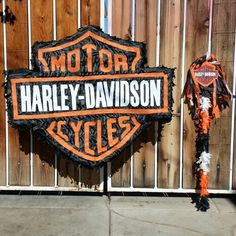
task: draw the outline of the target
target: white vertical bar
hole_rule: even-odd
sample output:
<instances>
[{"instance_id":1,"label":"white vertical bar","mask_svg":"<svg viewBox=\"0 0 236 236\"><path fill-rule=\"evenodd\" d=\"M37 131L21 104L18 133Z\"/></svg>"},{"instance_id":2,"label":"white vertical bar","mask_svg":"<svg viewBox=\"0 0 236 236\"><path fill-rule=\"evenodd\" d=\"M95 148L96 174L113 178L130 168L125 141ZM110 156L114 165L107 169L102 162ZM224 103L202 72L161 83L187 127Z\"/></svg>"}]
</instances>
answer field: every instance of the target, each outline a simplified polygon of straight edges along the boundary
<instances>
[{"instance_id":1,"label":"white vertical bar","mask_svg":"<svg viewBox=\"0 0 236 236\"><path fill-rule=\"evenodd\" d=\"M130 186L131 190L133 187L133 183L134 173L133 175L134 171L134 155L133 150L134 152L133 148L133 144L132 143L130 147L131 151L131 158L130 173Z\"/></svg>"},{"instance_id":2,"label":"white vertical bar","mask_svg":"<svg viewBox=\"0 0 236 236\"><path fill-rule=\"evenodd\" d=\"M235 98L233 98L232 103L232 111L231 128L231 138L230 155L230 165L229 182L229 190L232 190L233 186L233 168L234 150L234 144L235 126ZM235 31L235 41L234 47L235 45L234 52L234 66L233 83L233 96L235 96L236 94L236 28ZM236 174L236 171L235 172Z\"/></svg>"},{"instance_id":3,"label":"white vertical bar","mask_svg":"<svg viewBox=\"0 0 236 236\"><path fill-rule=\"evenodd\" d=\"M28 0L27 4L28 22L28 56L29 60L28 61L30 71L32 69L31 62L32 57L31 53L32 53L31 49L32 43L32 39L31 22L31 0ZM34 179L33 172L33 133L31 128L30 130L30 186L33 186L33 177Z\"/></svg>"},{"instance_id":4,"label":"white vertical bar","mask_svg":"<svg viewBox=\"0 0 236 236\"><path fill-rule=\"evenodd\" d=\"M33 166L34 167L33 163L34 163L33 148L33 132L31 128L30 130L30 185L32 188L34 181L34 170Z\"/></svg>"},{"instance_id":5,"label":"white vertical bar","mask_svg":"<svg viewBox=\"0 0 236 236\"><path fill-rule=\"evenodd\" d=\"M210 57L211 51L211 44L212 28L212 22L213 6L213 0L207 0L211 2L210 3L209 10L210 8L209 17L209 25L208 40L208 48L207 55L206 55L208 59Z\"/></svg>"},{"instance_id":6,"label":"white vertical bar","mask_svg":"<svg viewBox=\"0 0 236 236\"><path fill-rule=\"evenodd\" d=\"M156 44L156 66L159 66L160 64L160 21L161 17L160 14L161 0L157 0L157 29Z\"/></svg>"},{"instance_id":7,"label":"white vertical bar","mask_svg":"<svg viewBox=\"0 0 236 236\"><path fill-rule=\"evenodd\" d=\"M57 172L58 164L58 157L56 152L54 155L54 163L55 167L54 172L54 187L58 187L58 170Z\"/></svg>"},{"instance_id":8,"label":"white vertical bar","mask_svg":"<svg viewBox=\"0 0 236 236\"><path fill-rule=\"evenodd\" d=\"M104 0L100 0L100 27L104 32L104 23L105 9L105 1Z\"/></svg>"},{"instance_id":9,"label":"white vertical bar","mask_svg":"<svg viewBox=\"0 0 236 236\"><path fill-rule=\"evenodd\" d=\"M78 10L77 15L78 18L77 19L77 27L80 28L81 26L81 1L79 0L77 0L77 12Z\"/></svg>"},{"instance_id":10,"label":"white vertical bar","mask_svg":"<svg viewBox=\"0 0 236 236\"><path fill-rule=\"evenodd\" d=\"M80 28L81 26L81 1L79 0L77 0L77 27ZM76 169L79 170L79 188L81 188L81 166L79 165L80 166ZM56 182L55 185L56 187ZM55 158L57 158L56 156Z\"/></svg>"},{"instance_id":11,"label":"white vertical bar","mask_svg":"<svg viewBox=\"0 0 236 236\"><path fill-rule=\"evenodd\" d=\"M156 44L156 66L159 66L160 64L160 18L161 20L160 13L160 5L161 7L160 1L162 0L157 0L157 27ZM157 173L158 175L157 170L158 152L157 131L158 133L158 122L155 122L155 137L154 154L154 187L157 188L158 182Z\"/></svg>"},{"instance_id":12,"label":"white vertical bar","mask_svg":"<svg viewBox=\"0 0 236 236\"><path fill-rule=\"evenodd\" d=\"M53 40L56 40L57 38L57 31L56 26L57 28L56 19L56 0L53 0Z\"/></svg>"},{"instance_id":13,"label":"white vertical bar","mask_svg":"<svg viewBox=\"0 0 236 236\"><path fill-rule=\"evenodd\" d=\"M134 0L132 0L131 5L131 29L132 39L134 42L135 38L135 11L136 1Z\"/></svg>"},{"instance_id":14,"label":"white vertical bar","mask_svg":"<svg viewBox=\"0 0 236 236\"><path fill-rule=\"evenodd\" d=\"M107 0L107 1L105 0L107 4L107 8L108 20L108 31L107 33L111 35L112 33L112 0ZM107 167L107 190L110 191L112 187L111 170L111 162L108 162Z\"/></svg>"},{"instance_id":15,"label":"white vertical bar","mask_svg":"<svg viewBox=\"0 0 236 236\"><path fill-rule=\"evenodd\" d=\"M7 104L5 100L6 111L5 114L5 134L6 138L5 142L6 152L6 161L5 165L6 171L6 185L8 188L9 184L9 145L8 138L9 140L8 131L8 119ZM3 47L4 67L4 71L7 71L8 67L7 66L7 48L6 31L6 23L4 20L3 25ZM2 3L3 18L4 16L5 18L5 10L6 4L5 0L3 0ZM6 76L5 78L5 83L6 81Z\"/></svg>"},{"instance_id":16,"label":"white vertical bar","mask_svg":"<svg viewBox=\"0 0 236 236\"><path fill-rule=\"evenodd\" d=\"M181 100L180 127L180 154L179 152L180 157L180 161L179 178L179 188L182 189L183 187L183 139L184 117L184 102L182 97ZM187 0L184 0L184 7L183 26L183 30L182 49L182 53L181 72L181 92L182 92L184 88L185 74L185 51L186 33L186 20L187 4Z\"/></svg>"},{"instance_id":17,"label":"white vertical bar","mask_svg":"<svg viewBox=\"0 0 236 236\"><path fill-rule=\"evenodd\" d=\"M105 0L100 0L100 27L104 32L105 30ZM99 187L100 191L103 190L104 186L104 167L100 168L99 167L100 177L100 185Z\"/></svg>"},{"instance_id":18,"label":"white vertical bar","mask_svg":"<svg viewBox=\"0 0 236 236\"><path fill-rule=\"evenodd\" d=\"M131 5L131 29L132 39L134 42L135 38L135 13L136 1L134 0L132 0ZM133 144L131 144L131 159L130 176L130 182L131 188L130 186L131 190L133 188L134 168L134 155Z\"/></svg>"},{"instance_id":19,"label":"white vertical bar","mask_svg":"<svg viewBox=\"0 0 236 236\"><path fill-rule=\"evenodd\" d=\"M57 36L57 31L56 26L57 28L56 19L56 0L53 0L53 40L56 40ZM54 187L58 187L58 173L57 169L58 165L58 158L57 153L55 153L54 158L54 163L55 167L54 172Z\"/></svg>"},{"instance_id":20,"label":"white vertical bar","mask_svg":"<svg viewBox=\"0 0 236 236\"><path fill-rule=\"evenodd\" d=\"M107 182L107 191L111 191L112 186L111 173L111 162L108 162L107 169L107 179L108 177Z\"/></svg>"},{"instance_id":21,"label":"white vertical bar","mask_svg":"<svg viewBox=\"0 0 236 236\"><path fill-rule=\"evenodd\" d=\"M7 50L6 35L6 23L7 22L3 21L3 42L4 52L3 50L4 58L4 69L6 72L8 68L7 65ZM2 5L3 17L5 17L5 9L6 5L5 0L2 0Z\"/></svg>"},{"instance_id":22,"label":"white vertical bar","mask_svg":"<svg viewBox=\"0 0 236 236\"><path fill-rule=\"evenodd\" d=\"M100 177L100 181L99 190L101 191L102 190L103 192L104 188L104 167L100 168L99 169Z\"/></svg>"},{"instance_id":23,"label":"white vertical bar","mask_svg":"<svg viewBox=\"0 0 236 236\"><path fill-rule=\"evenodd\" d=\"M29 53L28 54L29 59L28 61L30 71L32 69L31 62L32 57L31 53L32 53L31 49L32 43L31 26L31 0L28 0L27 5L28 21L28 49Z\"/></svg>"},{"instance_id":24,"label":"white vertical bar","mask_svg":"<svg viewBox=\"0 0 236 236\"><path fill-rule=\"evenodd\" d=\"M107 8L108 14L108 34L110 34L111 36L112 32L112 0L107 0L108 2L108 10Z\"/></svg>"},{"instance_id":25,"label":"white vertical bar","mask_svg":"<svg viewBox=\"0 0 236 236\"><path fill-rule=\"evenodd\" d=\"M81 182L81 174L82 168L80 164L78 168L79 172L79 188L81 188L82 187Z\"/></svg>"}]
</instances>

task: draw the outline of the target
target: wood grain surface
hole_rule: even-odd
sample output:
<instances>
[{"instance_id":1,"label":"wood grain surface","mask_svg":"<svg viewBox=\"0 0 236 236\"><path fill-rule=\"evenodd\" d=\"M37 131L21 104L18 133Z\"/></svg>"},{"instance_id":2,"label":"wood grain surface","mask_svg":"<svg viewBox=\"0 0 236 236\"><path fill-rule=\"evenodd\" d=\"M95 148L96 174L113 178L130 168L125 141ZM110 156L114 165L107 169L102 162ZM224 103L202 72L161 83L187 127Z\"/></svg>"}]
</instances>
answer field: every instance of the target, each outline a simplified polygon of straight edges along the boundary
<instances>
[{"instance_id":1,"label":"wood grain surface","mask_svg":"<svg viewBox=\"0 0 236 236\"><path fill-rule=\"evenodd\" d=\"M168 1L160 0L161 5L160 28L160 64L169 67L176 67L175 77L173 116L171 123L163 125L157 124L158 130L152 124L133 145L134 177L131 176L131 149L127 148L111 162L112 187L130 187L132 177L134 187L154 188L155 175L154 165L155 157L155 151L157 151L157 187L178 189L179 185L180 119L181 83L182 42L183 38L183 0ZM233 89L233 71L235 39L236 13L236 0L214 0L213 13L212 44L212 51L222 64L227 76L229 87ZM209 187L215 189L229 189L230 141L231 129L232 109L230 104L230 109L223 111L221 118L213 122L210 134L210 145L209 149L212 155L209 178ZM207 0L188 0L187 4L185 62L184 79L191 63L197 58L206 54L208 46L209 5ZM7 4L16 17L14 25L7 24L7 69L28 68L28 28L27 1L21 1L5 0ZM78 13L78 0L56 0L56 24L57 40L75 33L78 27L78 16L81 21L81 26L100 24L100 0L80 0L80 13ZM17 130L8 125L9 169L9 185L28 186L30 183L30 134L28 130ZM134 40L146 43L148 66L156 66L157 7L157 0L135 0L135 21ZM89 170L69 161L67 157L57 154L58 162L58 187L75 187L79 190L83 189L92 190L99 190L101 169ZM33 137L33 173L35 186L54 186L55 160L55 149ZM31 0L31 21L32 43L39 41L48 41L53 39L53 0ZM183 188L195 188L195 178L192 171L192 166L195 159L195 141L196 135L194 126L185 104L184 106L183 173ZM112 35L127 40L131 40L131 0L112 0ZM0 186L5 185L6 175L5 163L6 159L5 111L4 90L0 86ZM0 32L0 83L4 83L3 68L3 28L1 23ZM236 189L236 154L234 150L233 188ZM157 149L155 150L156 135L159 135ZM0 1L0 7L2 10L2 1ZM104 14L107 14L107 7Z\"/></svg>"},{"instance_id":2,"label":"wood grain surface","mask_svg":"<svg viewBox=\"0 0 236 236\"><path fill-rule=\"evenodd\" d=\"M192 0L187 2L187 6L186 39L186 52L185 75L186 79L187 72L192 62L201 56L206 55L208 47L209 9L208 5L208 1L202 0L196 1ZM195 145L195 141L196 137L195 128L186 105L184 105L184 122L183 159L183 188L195 188L195 177L192 170L195 159L195 151L196 153Z\"/></svg>"},{"instance_id":3,"label":"wood grain surface","mask_svg":"<svg viewBox=\"0 0 236 236\"><path fill-rule=\"evenodd\" d=\"M131 38L131 1L129 0L128 1L124 0L114 0L112 3L112 35L123 39L130 40ZM131 153L130 146L123 151L116 157L115 157L111 163L111 167L112 185L114 187L130 187L130 161Z\"/></svg>"},{"instance_id":4,"label":"wood grain surface","mask_svg":"<svg viewBox=\"0 0 236 236\"><path fill-rule=\"evenodd\" d=\"M183 2L180 0L172 2L173 1L166 1L162 0L161 3L160 34L161 38L160 43L160 65L166 65L172 68L176 68L175 73L176 77L174 80L175 86L173 89L173 96L174 100L173 111L173 116L172 120L169 124L165 124L162 129L159 125L159 130L160 140L158 143L158 187L167 188L177 188L179 185L179 155L180 147L179 149L180 141L180 110L181 88L181 66L182 40L183 36L182 32L183 12Z\"/></svg>"},{"instance_id":5,"label":"wood grain surface","mask_svg":"<svg viewBox=\"0 0 236 236\"><path fill-rule=\"evenodd\" d=\"M54 161L55 153L52 147L42 141L38 139L36 135L34 135L33 142L33 154L34 152L33 159L33 184L36 186L54 186ZM31 2L31 24L32 28L31 30L32 44L39 41L48 41L53 40L53 20L52 1L42 0L35 0Z\"/></svg>"},{"instance_id":6,"label":"wood grain surface","mask_svg":"<svg viewBox=\"0 0 236 236\"><path fill-rule=\"evenodd\" d=\"M227 76L227 81L230 88L232 91L233 85L234 44L236 21L236 2L219 1L214 4L213 11L212 46L212 53L214 53L219 61L221 62L223 67L226 72ZM231 107L222 112L221 118L214 121L211 129L210 136L210 144L209 148L212 155L210 168L209 181L210 179L209 186L210 188L223 189L229 189L229 177L230 157L231 123L231 117L232 111Z\"/></svg>"},{"instance_id":7,"label":"wood grain surface","mask_svg":"<svg viewBox=\"0 0 236 236\"><path fill-rule=\"evenodd\" d=\"M137 139L133 145L134 157L134 174L133 179L134 187L154 187L154 183L155 173L154 169L155 149L155 139L154 124L146 130L141 134L140 138ZM144 0L146 1L137 0L135 8L136 15L135 16L135 40L137 41L146 43L147 52L155 51L156 37L155 38L156 32L156 1ZM147 54L148 63L151 65L155 65L155 56L151 56L151 53Z\"/></svg>"},{"instance_id":8,"label":"wood grain surface","mask_svg":"<svg viewBox=\"0 0 236 236\"><path fill-rule=\"evenodd\" d=\"M100 0L81 0L81 25L84 26L91 25L95 25L99 26L100 24Z\"/></svg>"},{"instance_id":9,"label":"wood grain surface","mask_svg":"<svg viewBox=\"0 0 236 236\"><path fill-rule=\"evenodd\" d=\"M7 24L7 61L8 69L27 68L28 66L28 35L27 12L27 1L12 1L8 0L6 3L12 11L16 18L14 25ZM30 164L29 160L30 142L30 136L28 130L19 131L13 128L9 125L8 127L9 131L8 135L9 139L9 184L12 185L23 185L21 186L29 185L30 181Z\"/></svg>"}]
</instances>

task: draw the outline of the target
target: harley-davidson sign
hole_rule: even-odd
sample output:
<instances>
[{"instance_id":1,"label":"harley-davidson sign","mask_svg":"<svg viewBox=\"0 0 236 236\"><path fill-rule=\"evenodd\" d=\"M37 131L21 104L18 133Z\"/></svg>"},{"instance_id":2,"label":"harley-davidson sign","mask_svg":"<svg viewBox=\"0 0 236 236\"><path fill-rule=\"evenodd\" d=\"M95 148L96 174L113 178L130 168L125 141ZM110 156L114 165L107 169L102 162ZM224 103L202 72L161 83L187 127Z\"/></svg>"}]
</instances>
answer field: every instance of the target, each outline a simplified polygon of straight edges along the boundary
<instances>
[{"instance_id":1,"label":"harley-davidson sign","mask_svg":"<svg viewBox=\"0 0 236 236\"><path fill-rule=\"evenodd\" d=\"M79 29L77 33L63 40L56 41L35 43L32 49L33 55L32 61L33 70L21 69L7 72L6 95L8 106L9 121L12 125L32 128L34 132L74 160L88 166L96 166L116 155L125 147L131 143L152 120L158 119L162 122L167 122L171 120L172 98L172 90L174 73L173 69L162 67L151 68L143 66L146 62L144 45L141 43L122 40L108 35L101 31L98 27L90 26Z\"/></svg>"},{"instance_id":2,"label":"harley-davidson sign","mask_svg":"<svg viewBox=\"0 0 236 236\"><path fill-rule=\"evenodd\" d=\"M207 87L212 83L218 78L218 71L214 68L216 67L207 61L205 61L201 66L193 70L191 70L191 73L193 78L196 83L198 82L200 84L205 87Z\"/></svg>"}]
</instances>

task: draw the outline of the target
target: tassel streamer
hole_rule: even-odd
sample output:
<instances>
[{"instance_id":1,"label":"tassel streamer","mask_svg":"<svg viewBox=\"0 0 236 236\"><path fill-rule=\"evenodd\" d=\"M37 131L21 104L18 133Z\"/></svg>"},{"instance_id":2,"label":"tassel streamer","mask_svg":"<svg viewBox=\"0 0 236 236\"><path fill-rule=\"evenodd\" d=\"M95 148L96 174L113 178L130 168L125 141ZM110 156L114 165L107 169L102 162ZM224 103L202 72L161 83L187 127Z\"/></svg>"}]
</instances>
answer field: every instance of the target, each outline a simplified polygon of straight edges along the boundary
<instances>
[{"instance_id":1,"label":"tassel streamer","mask_svg":"<svg viewBox=\"0 0 236 236\"><path fill-rule=\"evenodd\" d=\"M208 58L205 56L199 58L192 63L188 72L183 94L184 98L189 110L196 129L197 136L196 141L196 159L195 163L196 185L196 189L199 194L195 201L197 209L204 212L210 208L208 197L208 174L210 170L209 166L210 164L211 155L209 152L209 132L213 118L219 118L222 110L229 106L228 103L232 95L226 82L225 72L224 72L220 63L213 54Z\"/></svg>"}]
</instances>

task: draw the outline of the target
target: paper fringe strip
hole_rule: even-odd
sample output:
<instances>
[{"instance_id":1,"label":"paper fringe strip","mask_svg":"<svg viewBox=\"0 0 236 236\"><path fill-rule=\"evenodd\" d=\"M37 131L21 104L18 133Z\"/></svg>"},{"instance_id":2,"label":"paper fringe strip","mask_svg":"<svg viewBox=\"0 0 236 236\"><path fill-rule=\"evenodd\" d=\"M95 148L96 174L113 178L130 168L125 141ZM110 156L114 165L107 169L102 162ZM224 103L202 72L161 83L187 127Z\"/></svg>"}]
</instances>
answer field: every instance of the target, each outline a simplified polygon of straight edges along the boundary
<instances>
[{"instance_id":1,"label":"paper fringe strip","mask_svg":"<svg viewBox=\"0 0 236 236\"><path fill-rule=\"evenodd\" d=\"M198 168L199 172L201 169L202 171L207 173L211 170L209 170L209 166L210 162L211 154L204 151L200 154L202 155L200 156L198 161L195 163L199 164L199 170Z\"/></svg>"},{"instance_id":2,"label":"paper fringe strip","mask_svg":"<svg viewBox=\"0 0 236 236\"><path fill-rule=\"evenodd\" d=\"M229 106L228 103L232 95L226 83L225 74L220 64L214 55L212 55L208 58L205 56L199 58L192 63L188 72L186 83L184 88L183 95L185 98L185 103L187 104L196 129L197 136L196 141L196 160L195 164L196 178L196 190L199 191L199 197L197 201L196 200L198 210L205 211L210 208L209 203L208 196L209 194L207 190L208 188L208 175L211 156L209 152L209 132L213 118L220 118L220 112L224 109ZM215 69L218 73L218 77L207 85L203 86L200 82L193 78L194 71L201 67L202 64L206 61L215 67Z\"/></svg>"}]
</instances>

